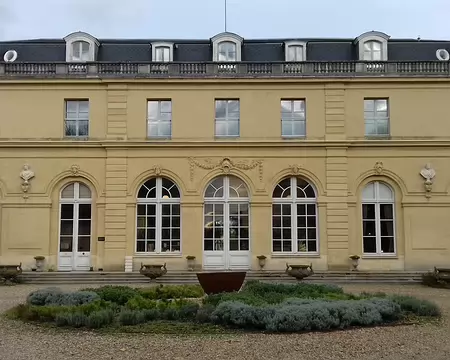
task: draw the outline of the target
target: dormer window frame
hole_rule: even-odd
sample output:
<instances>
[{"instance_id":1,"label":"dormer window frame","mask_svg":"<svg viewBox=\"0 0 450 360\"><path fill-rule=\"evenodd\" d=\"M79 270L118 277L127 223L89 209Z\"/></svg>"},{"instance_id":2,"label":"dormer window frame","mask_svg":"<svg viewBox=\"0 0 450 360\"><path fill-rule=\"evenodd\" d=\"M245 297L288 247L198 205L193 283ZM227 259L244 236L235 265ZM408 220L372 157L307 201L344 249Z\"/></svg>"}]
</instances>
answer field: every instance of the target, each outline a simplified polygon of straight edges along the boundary
<instances>
[{"instance_id":1,"label":"dormer window frame","mask_svg":"<svg viewBox=\"0 0 450 360\"><path fill-rule=\"evenodd\" d=\"M354 40L354 44L358 46L358 59L361 61L388 61L388 41L390 36L384 33L375 31L371 31L362 34ZM381 47L381 60L365 60L364 55L365 51L364 47L367 42L376 42L380 43Z\"/></svg>"},{"instance_id":2,"label":"dormer window frame","mask_svg":"<svg viewBox=\"0 0 450 360\"><path fill-rule=\"evenodd\" d=\"M227 32L225 33L221 33L211 38L213 49L213 62L242 62L242 52L243 38L236 34ZM231 42L235 45L236 55L236 60L220 61L219 58L219 48L221 43Z\"/></svg>"},{"instance_id":3,"label":"dormer window frame","mask_svg":"<svg viewBox=\"0 0 450 360\"><path fill-rule=\"evenodd\" d=\"M174 43L166 42L153 42L152 44L151 42L152 56L152 61L155 62L173 62L173 55ZM157 60L157 49L159 48L168 48L169 50L169 60L163 61L161 61Z\"/></svg>"},{"instance_id":4,"label":"dormer window frame","mask_svg":"<svg viewBox=\"0 0 450 360\"><path fill-rule=\"evenodd\" d=\"M306 49L307 43L308 42L301 41L291 40L293 41L288 41L284 42L285 48L285 61L288 62L302 62L306 61L307 57ZM291 47L301 47L302 49L302 59L301 61L291 60L289 58L289 48Z\"/></svg>"},{"instance_id":5,"label":"dormer window frame","mask_svg":"<svg viewBox=\"0 0 450 360\"><path fill-rule=\"evenodd\" d=\"M82 32L77 32L70 34L63 39L66 41L66 62L90 62L96 61L98 50L98 48L100 45L99 41L94 37L89 34ZM84 42L89 44L88 60L73 60L74 52L74 44L78 42Z\"/></svg>"}]
</instances>

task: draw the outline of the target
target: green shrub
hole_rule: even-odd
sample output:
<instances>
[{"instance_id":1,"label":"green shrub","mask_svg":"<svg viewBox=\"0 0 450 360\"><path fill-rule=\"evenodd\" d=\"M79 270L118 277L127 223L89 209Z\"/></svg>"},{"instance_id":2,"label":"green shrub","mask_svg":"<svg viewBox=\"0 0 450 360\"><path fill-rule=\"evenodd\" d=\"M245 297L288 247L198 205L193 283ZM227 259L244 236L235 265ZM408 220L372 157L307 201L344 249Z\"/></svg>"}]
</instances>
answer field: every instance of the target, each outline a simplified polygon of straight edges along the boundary
<instances>
[{"instance_id":1,"label":"green shrub","mask_svg":"<svg viewBox=\"0 0 450 360\"><path fill-rule=\"evenodd\" d=\"M79 327L87 326L88 322L88 316L85 315L85 314L78 312L68 313L68 326L76 328L81 328Z\"/></svg>"},{"instance_id":2,"label":"green shrub","mask_svg":"<svg viewBox=\"0 0 450 360\"><path fill-rule=\"evenodd\" d=\"M125 286L113 286L107 285L109 286L105 286L98 288L90 288L84 289L81 291L94 292L98 294L102 300L109 301L115 303L119 305L123 305L127 303L130 299L138 295L139 295L139 290Z\"/></svg>"},{"instance_id":3,"label":"green shrub","mask_svg":"<svg viewBox=\"0 0 450 360\"><path fill-rule=\"evenodd\" d=\"M211 322L211 316L215 309L215 307L214 306L210 304L206 304L199 308L196 314L195 319L196 322L202 324Z\"/></svg>"},{"instance_id":4,"label":"green shrub","mask_svg":"<svg viewBox=\"0 0 450 360\"><path fill-rule=\"evenodd\" d=\"M162 299L169 299L192 298L199 298L204 296L204 292L200 285L182 285L178 286L170 285L162 285L156 286L144 289L140 289L139 292L144 298L149 299L155 300Z\"/></svg>"},{"instance_id":5,"label":"green shrub","mask_svg":"<svg viewBox=\"0 0 450 360\"><path fill-rule=\"evenodd\" d=\"M147 310L142 310L145 322L149 322L157 320L161 318L161 312L156 309L145 309Z\"/></svg>"},{"instance_id":6,"label":"green shrub","mask_svg":"<svg viewBox=\"0 0 450 360\"><path fill-rule=\"evenodd\" d=\"M184 305L179 308L179 319L182 320L194 320L200 307L198 303L189 303Z\"/></svg>"},{"instance_id":7,"label":"green shrub","mask_svg":"<svg viewBox=\"0 0 450 360\"><path fill-rule=\"evenodd\" d=\"M410 296L398 295L393 295L388 298L400 306L402 311L420 316L424 316L437 317L441 315L441 311L439 307L434 303L430 301L416 298Z\"/></svg>"},{"instance_id":8,"label":"green shrub","mask_svg":"<svg viewBox=\"0 0 450 360\"><path fill-rule=\"evenodd\" d=\"M29 294L27 298L27 303L38 306L51 305L60 306L77 305L81 305L93 302L100 299L100 298L96 293L92 292L82 291L66 293L62 292L60 288L47 288L45 289L38 290Z\"/></svg>"},{"instance_id":9,"label":"green shrub","mask_svg":"<svg viewBox=\"0 0 450 360\"><path fill-rule=\"evenodd\" d=\"M145 313L142 311L135 310L131 310L123 309L119 314L118 320L121 325L128 326L140 324L144 323L146 321L145 317Z\"/></svg>"},{"instance_id":10,"label":"green shrub","mask_svg":"<svg viewBox=\"0 0 450 360\"><path fill-rule=\"evenodd\" d=\"M321 297L321 295L332 293L342 294L344 293L342 288L331 284L310 284L306 283L288 284L265 283L254 280L246 283L241 291L260 295L263 296L268 293L275 293L287 295L294 295L295 297L316 298Z\"/></svg>"},{"instance_id":11,"label":"green shrub","mask_svg":"<svg viewBox=\"0 0 450 360\"><path fill-rule=\"evenodd\" d=\"M56 295L62 294L62 290L58 288L53 287L49 287L49 288L42 289L31 292L27 297L26 302L31 305L43 306L46 304L47 298L52 297Z\"/></svg>"},{"instance_id":12,"label":"green shrub","mask_svg":"<svg viewBox=\"0 0 450 360\"><path fill-rule=\"evenodd\" d=\"M237 302L226 302L220 303L211 315L211 321L217 324L248 329L263 329L276 332L295 332L311 330L324 330L336 328L344 328L350 326L364 326L380 324L398 319L400 312L400 306L387 299L359 300L349 301L350 300L324 301L318 300L314 301L301 299L290 299L289 301L277 306L256 307Z\"/></svg>"},{"instance_id":13,"label":"green shrub","mask_svg":"<svg viewBox=\"0 0 450 360\"><path fill-rule=\"evenodd\" d=\"M55 320L57 326L62 327L69 326L69 318L73 315L70 313L60 313L56 315Z\"/></svg>"},{"instance_id":14,"label":"green shrub","mask_svg":"<svg viewBox=\"0 0 450 360\"><path fill-rule=\"evenodd\" d=\"M93 329L100 328L104 327L110 324L114 321L114 313L110 310L100 310L102 311L97 311L90 314L87 320L86 326Z\"/></svg>"},{"instance_id":15,"label":"green shrub","mask_svg":"<svg viewBox=\"0 0 450 360\"><path fill-rule=\"evenodd\" d=\"M127 301L126 306L128 308L132 310L149 309L153 309L157 308L158 304L158 302L156 301L147 299L139 295L137 295Z\"/></svg>"}]
</instances>

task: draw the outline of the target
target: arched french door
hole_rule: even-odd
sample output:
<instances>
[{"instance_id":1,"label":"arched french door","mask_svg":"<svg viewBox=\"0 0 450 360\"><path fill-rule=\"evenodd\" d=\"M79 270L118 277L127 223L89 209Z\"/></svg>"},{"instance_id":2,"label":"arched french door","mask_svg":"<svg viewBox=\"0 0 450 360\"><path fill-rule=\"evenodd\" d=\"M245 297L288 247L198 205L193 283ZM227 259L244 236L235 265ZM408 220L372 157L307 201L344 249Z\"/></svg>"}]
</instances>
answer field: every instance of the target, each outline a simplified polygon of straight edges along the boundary
<instances>
[{"instance_id":1,"label":"arched french door","mask_svg":"<svg viewBox=\"0 0 450 360\"><path fill-rule=\"evenodd\" d=\"M244 182L238 178L233 176L222 176L216 178L210 182L206 189L204 200L204 232L203 247L204 251L203 266L206 269L250 269L250 208L248 190Z\"/></svg>"},{"instance_id":2,"label":"arched french door","mask_svg":"<svg viewBox=\"0 0 450 360\"><path fill-rule=\"evenodd\" d=\"M90 189L84 184L77 182L65 186L60 194L59 227L59 248L58 271L70 271L74 270L81 271L86 271L90 269L91 265L91 245L92 223L92 197Z\"/></svg>"}]
</instances>

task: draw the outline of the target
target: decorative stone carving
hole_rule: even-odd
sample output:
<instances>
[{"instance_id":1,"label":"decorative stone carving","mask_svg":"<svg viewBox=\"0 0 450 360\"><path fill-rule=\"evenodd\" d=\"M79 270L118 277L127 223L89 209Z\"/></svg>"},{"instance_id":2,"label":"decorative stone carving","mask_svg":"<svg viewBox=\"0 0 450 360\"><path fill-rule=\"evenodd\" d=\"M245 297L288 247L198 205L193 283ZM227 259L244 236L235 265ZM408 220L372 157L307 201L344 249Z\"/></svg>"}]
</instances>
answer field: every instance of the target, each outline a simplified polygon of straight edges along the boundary
<instances>
[{"instance_id":1,"label":"decorative stone carving","mask_svg":"<svg viewBox=\"0 0 450 360\"><path fill-rule=\"evenodd\" d=\"M26 195L29 189L30 185L29 181L35 176L34 172L31 170L29 165L28 164L24 164L26 165L23 165L23 169L20 173L20 176L22 180L22 185L21 183L22 190L24 194L24 198L25 198L29 197Z\"/></svg>"},{"instance_id":2,"label":"decorative stone carving","mask_svg":"<svg viewBox=\"0 0 450 360\"><path fill-rule=\"evenodd\" d=\"M303 166L296 164L289 166L290 172L293 175L299 175L302 167Z\"/></svg>"},{"instance_id":3,"label":"decorative stone carving","mask_svg":"<svg viewBox=\"0 0 450 360\"><path fill-rule=\"evenodd\" d=\"M154 165L152 169L156 176L157 174L157 176L161 175L162 171L162 169L161 165Z\"/></svg>"},{"instance_id":4,"label":"decorative stone carving","mask_svg":"<svg viewBox=\"0 0 450 360\"><path fill-rule=\"evenodd\" d=\"M374 169L377 175L381 175L383 172L384 167L383 162L376 162L374 166Z\"/></svg>"},{"instance_id":5,"label":"decorative stone carving","mask_svg":"<svg viewBox=\"0 0 450 360\"><path fill-rule=\"evenodd\" d=\"M424 168L420 171L420 175L425 179L424 184L425 189L426 193L425 197L430 198L431 196L432 187L433 183L433 180L436 175L436 171L432 168L430 163L427 163Z\"/></svg>"},{"instance_id":6,"label":"decorative stone carving","mask_svg":"<svg viewBox=\"0 0 450 360\"><path fill-rule=\"evenodd\" d=\"M80 166L76 164L74 164L72 165L70 170L73 176L78 176L79 174Z\"/></svg>"},{"instance_id":7,"label":"decorative stone carving","mask_svg":"<svg viewBox=\"0 0 450 360\"><path fill-rule=\"evenodd\" d=\"M198 167L202 169L207 170L221 169L224 174L229 174L232 169L249 170L253 169L258 168L259 174L259 180L262 181L263 179L263 164L262 160L254 160L250 162L244 161L235 162L228 158L224 158L220 160L215 162L210 159L206 159L203 163L193 158L189 158L190 168L190 180L193 182L195 173L195 167Z\"/></svg>"}]
</instances>

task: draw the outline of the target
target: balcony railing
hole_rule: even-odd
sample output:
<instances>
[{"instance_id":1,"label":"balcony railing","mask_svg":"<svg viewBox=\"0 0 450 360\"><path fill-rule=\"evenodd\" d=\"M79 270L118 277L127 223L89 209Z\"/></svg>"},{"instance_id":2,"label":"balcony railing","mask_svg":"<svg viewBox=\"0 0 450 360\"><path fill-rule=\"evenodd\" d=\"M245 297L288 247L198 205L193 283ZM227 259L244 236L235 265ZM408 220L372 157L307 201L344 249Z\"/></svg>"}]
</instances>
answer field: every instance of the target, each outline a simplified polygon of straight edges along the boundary
<instances>
[{"instance_id":1,"label":"balcony railing","mask_svg":"<svg viewBox=\"0 0 450 360\"><path fill-rule=\"evenodd\" d=\"M15 62L11 63L0 63L0 80L21 77L93 78L112 78L116 77L127 78L158 78L162 77L183 78L197 78L209 77L230 78L305 77L396 77L401 76L412 77L417 76L450 77L450 62L446 61L367 62L355 61L337 61L335 62L245 62L227 63L205 62L155 63L157 62L139 63L124 62L114 63L99 62L85 63L36 63Z\"/></svg>"}]
</instances>

